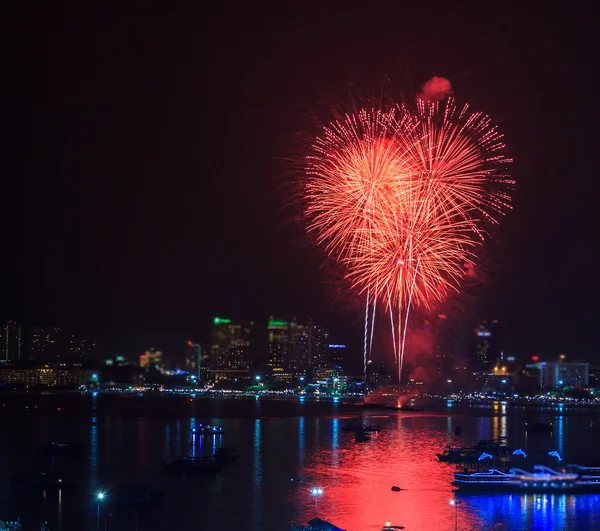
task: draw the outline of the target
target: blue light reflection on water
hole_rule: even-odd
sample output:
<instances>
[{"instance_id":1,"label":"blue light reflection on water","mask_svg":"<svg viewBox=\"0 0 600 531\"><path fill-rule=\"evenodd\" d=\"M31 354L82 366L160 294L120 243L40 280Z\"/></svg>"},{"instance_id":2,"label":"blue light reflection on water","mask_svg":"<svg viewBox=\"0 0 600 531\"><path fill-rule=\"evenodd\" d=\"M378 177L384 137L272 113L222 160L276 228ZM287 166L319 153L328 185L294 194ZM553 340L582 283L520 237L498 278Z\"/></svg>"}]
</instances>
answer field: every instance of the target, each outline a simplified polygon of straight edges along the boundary
<instances>
[{"instance_id":1,"label":"blue light reflection on water","mask_svg":"<svg viewBox=\"0 0 600 531\"><path fill-rule=\"evenodd\" d=\"M566 421L561 408L560 414L556 419L556 428L557 450L560 456L565 456L565 444L564 446L565 423Z\"/></svg>"},{"instance_id":2,"label":"blue light reflection on water","mask_svg":"<svg viewBox=\"0 0 600 531\"><path fill-rule=\"evenodd\" d=\"M170 424L166 424L164 434L164 438L163 459L165 460L169 459L171 450L171 426Z\"/></svg>"},{"instance_id":3,"label":"blue light reflection on water","mask_svg":"<svg viewBox=\"0 0 600 531\"><path fill-rule=\"evenodd\" d=\"M253 518L253 522L258 526L262 522L263 500L262 496L263 482L262 449L261 424L261 419L257 418L254 422L253 445L253 471L252 492L253 502L252 506L254 511Z\"/></svg>"},{"instance_id":4,"label":"blue light reflection on water","mask_svg":"<svg viewBox=\"0 0 600 531\"><path fill-rule=\"evenodd\" d=\"M91 491L95 491L98 486L97 474L98 462L98 427L96 417L92 417L92 422L90 426L90 432L89 436L90 440L90 487Z\"/></svg>"},{"instance_id":5,"label":"blue light reflection on water","mask_svg":"<svg viewBox=\"0 0 600 531\"><path fill-rule=\"evenodd\" d=\"M600 529L600 495L586 495L582 496L564 495L537 495L500 495L478 496L459 496L462 503L459 510L477 517L482 524L481 531L493 530L524 530L539 531L552 530L581 531L595 529Z\"/></svg>"},{"instance_id":6,"label":"blue light reflection on water","mask_svg":"<svg viewBox=\"0 0 600 531\"><path fill-rule=\"evenodd\" d=\"M197 447L198 441L197 439L198 435L194 432L192 432L192 438L190 446L191 456L196 458L197 454ZM196 419L197 418L193 417L190 420L190 424L189 431L191 432L192 428L196 426L197 424ZM200 438L202 438L202 435L199 435Z\"/></svg>"},{"instance_id":7,"label":"blue light reflection on water","mask_svg":"<svg viewBox=\"0 0 600 531\"><path fill-rule=\"evenodd\" d=\"M181 436L182 438L181 429L181 421L177 420L175 424L175 452L177 456L182 455L182 443Z\"/></svg>"}]
</instances>

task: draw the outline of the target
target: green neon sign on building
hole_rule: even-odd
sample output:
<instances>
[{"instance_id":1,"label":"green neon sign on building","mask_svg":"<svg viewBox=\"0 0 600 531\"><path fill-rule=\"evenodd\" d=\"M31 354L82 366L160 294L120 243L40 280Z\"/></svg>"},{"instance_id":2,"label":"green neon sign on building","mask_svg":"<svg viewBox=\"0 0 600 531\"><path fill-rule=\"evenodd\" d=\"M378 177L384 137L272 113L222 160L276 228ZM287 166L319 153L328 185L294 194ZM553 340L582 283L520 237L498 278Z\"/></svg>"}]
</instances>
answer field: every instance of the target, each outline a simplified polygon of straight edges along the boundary
<instances>
[{"instance_id":1,"label":"green neon sign on building","mask_svg":"<svg viewBox=\"0 0 600 531\"><path fill-rule=\"evenodd\" d=\"M270 319L268 322L268 327L284 327L289 325L288 321Z\"/></svg>"}]
</instances>

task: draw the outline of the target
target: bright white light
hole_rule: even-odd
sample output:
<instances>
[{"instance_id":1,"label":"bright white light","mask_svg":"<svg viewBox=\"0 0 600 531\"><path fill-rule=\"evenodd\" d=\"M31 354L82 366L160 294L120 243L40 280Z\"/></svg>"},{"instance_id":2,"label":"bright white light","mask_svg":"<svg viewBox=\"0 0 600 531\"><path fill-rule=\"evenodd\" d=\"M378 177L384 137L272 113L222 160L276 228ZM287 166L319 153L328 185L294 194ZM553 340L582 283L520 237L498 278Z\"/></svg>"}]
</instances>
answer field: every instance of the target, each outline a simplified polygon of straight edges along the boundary
<instances>
[{"instance_id":1,"label":"bright white light","mask_svg":"<svg viewBox=\"0 0 600 531\"><path fill-rule=\"evenodd\" d=\"M104 494L103 492L99 492L97 495L97 499L99 500L103 500L105 495Z\"/></svg>"}]
</instances>

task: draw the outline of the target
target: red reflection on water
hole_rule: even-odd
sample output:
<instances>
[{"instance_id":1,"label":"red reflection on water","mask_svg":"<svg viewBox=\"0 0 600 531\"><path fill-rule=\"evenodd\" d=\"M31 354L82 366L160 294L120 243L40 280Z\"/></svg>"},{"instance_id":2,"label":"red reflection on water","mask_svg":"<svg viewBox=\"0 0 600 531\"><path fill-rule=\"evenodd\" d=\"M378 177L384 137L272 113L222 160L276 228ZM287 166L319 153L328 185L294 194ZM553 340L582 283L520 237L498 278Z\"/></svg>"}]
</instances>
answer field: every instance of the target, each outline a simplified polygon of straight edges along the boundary
<instances>
[{"instance_id":1,"label":"red reflection on water","mask_svg":"<svg viewBox=\"0 0 600 531\"><path fill-rule=\"evenodd\" d=\"M453 441L452 431L446 428L451 423L446 416L405 414L398 413L385 420L380 418L371 422L380 424L383 430L368 443L355 443L353 433L339 432L337 447L321 446L307 456L305 470L306 488L300 490L301 516L305 522L315 516L315 500L311 493L311 486L322 487L324 491L318 502L319 516L348 531L380 530L388 519L395 525L405 526L407 530L452 530L455 525L456 508L449 503L454 496L452 483L453 467L439 463L435 455ZM462 504L458 509L458 529L476 529L480 527L477 517L464 510ZM401 487L401 492L392 492L391 486Z\"/></svg>"}]
</instances>

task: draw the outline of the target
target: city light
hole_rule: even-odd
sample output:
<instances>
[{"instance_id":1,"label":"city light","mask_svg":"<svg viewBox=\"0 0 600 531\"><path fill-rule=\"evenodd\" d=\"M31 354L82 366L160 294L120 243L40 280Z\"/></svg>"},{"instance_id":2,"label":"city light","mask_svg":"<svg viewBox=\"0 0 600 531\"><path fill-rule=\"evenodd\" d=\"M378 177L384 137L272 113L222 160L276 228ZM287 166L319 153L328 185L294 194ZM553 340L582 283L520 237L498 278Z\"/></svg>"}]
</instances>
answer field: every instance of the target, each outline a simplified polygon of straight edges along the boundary
<instances>
[{"instance_id":1,"label":"city light","mask_svg":"<svg viewBox=\"0 0 600 531\"><path fill-rule=\"evenodd\" d=\"M98 494L97 492L97 499L99 500L103 500L105 495L103 492L99 492Z\"/></svg>"}]
</instances>

